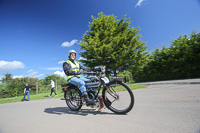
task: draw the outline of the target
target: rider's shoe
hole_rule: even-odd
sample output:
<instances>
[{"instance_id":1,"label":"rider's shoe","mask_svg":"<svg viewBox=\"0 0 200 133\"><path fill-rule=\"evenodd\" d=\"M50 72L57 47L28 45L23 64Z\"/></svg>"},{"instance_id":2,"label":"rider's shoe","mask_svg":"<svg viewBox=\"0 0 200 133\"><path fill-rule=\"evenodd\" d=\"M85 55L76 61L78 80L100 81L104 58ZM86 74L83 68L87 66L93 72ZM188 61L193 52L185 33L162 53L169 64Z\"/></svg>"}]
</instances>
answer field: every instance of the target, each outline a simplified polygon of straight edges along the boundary
<instances>
[{"instance_id":1,"label":"rider's shoe","mask_svg":"<svg viewBox=\"0 0 200 133\"><path fill-rule=\"evenodd\" d=\"M86 93L84 96L86 103L87 106L92 105L94 105L96 102L93 100L89 99L88 95Z\"/></svg>"}]
</instances>

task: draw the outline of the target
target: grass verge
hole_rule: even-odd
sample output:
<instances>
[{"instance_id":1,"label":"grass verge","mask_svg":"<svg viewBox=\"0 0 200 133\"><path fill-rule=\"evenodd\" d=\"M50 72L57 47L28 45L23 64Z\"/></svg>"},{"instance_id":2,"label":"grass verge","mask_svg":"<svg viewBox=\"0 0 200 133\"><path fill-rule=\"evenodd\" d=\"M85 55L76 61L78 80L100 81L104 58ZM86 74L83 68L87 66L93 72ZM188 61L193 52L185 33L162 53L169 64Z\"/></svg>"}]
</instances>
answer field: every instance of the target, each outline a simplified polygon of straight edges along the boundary
<instances>
[{"instance_id":1,"label":"grass verge","mask_svg":"<svg viewBox=\"0 0 200 133\"><path fill-rule=\"evenodd\" d=\"M53 97L48 97L49 93L45 93L34 95L30 95L30 100L46 99L49 98L47 99L52 98L56 98L63 97L64 94L61 90L59 93L58 91L58 96L56 97L54 96L54 92L52 96ZM4 103L19 102L23 99L23 96L19 96L21 97L16 97L8 98L0 99L0 104ZM146 85L138 85L128 84L129 87L133 90L141 88L144 88L148 86Z\"/></svg>"},{"instance_id":2,"label":"grass verge","mask_svg":"<svg viewBox=\"0 0 200 133\"><path fill-rule=\"evenodd\" d=\"M128 84L128 85L131 89L132 90L143 88L145 88L149 85L145 85L139 84L140 85L135 84Z\"/></svg>"},{"instance_id":3,"label":"grass verge","mask_svg":"<svg viewBox=\"0 0 200 133\"><path fill-rule=\"evenodd\" d=\"M140 85L128 84L128 85L131 89L132 90L139 89L140 88L144 88L148 86L146 85ZM117 92L122 91L126 91L126 90L123 86L119 85L116 86L115 84L112 86L115 91Z\"/></svg>"},{"instance_id":4,"label":"grass verge","mask_svg":"<svg viewBox=\"0 0 200 133\"><path fill-rule=\"evenodd\" d=\"M48 97L49 93L45 93L34 95L30 95L30 100L46 99L53 98L57 98L62 97L63 97L64 93L62 92L58 92L58 93L57 97L55 97L54 93L53 92L52 97ZM23 96L18 96L20 97L16 97L8 98L0 99L0 104L4 103L19 102L23 99ZM27 100L27 95L26 98Z\"/></svg>"}]
</instances>

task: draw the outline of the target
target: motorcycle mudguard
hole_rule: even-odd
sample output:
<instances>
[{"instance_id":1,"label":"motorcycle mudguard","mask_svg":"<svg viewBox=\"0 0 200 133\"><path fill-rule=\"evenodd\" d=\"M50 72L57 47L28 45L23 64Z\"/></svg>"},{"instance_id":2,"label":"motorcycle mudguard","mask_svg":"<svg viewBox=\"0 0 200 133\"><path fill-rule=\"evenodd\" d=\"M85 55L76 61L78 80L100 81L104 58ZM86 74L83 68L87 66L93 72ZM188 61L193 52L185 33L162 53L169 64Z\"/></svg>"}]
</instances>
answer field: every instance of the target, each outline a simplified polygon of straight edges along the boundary
<instances>
[{"instance_id":1,"label":"motorcycle mudguard","mask_svg":"<svg viewBox=\"0 0 200 133\"><path fill-rule=\"evenodd\" d=\"M105 107L105 104L104 104L102 96L99 96L97 99L99 103L99 106L98 111Z\"/></svg>"}]
</instances>

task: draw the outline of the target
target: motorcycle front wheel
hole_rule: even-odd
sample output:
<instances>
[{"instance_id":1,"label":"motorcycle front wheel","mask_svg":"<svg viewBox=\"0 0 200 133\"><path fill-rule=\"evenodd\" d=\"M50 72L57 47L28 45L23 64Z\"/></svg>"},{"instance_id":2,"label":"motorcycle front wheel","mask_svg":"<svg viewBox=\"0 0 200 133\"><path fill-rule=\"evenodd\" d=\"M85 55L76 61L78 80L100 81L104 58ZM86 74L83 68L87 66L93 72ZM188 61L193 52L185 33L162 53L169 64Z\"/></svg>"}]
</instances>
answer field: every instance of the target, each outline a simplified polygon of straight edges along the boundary
<instances>
[{"instance_id":1,"label":"motorcycle front wheel","mask_svg":"<svg viewBox=\"0 0 200 133\"><path fill-rule=\"evenodd\" d=\"M76 111L80 110L82 106L82 103L80 91L77 89L70 89L70 90L65 92L64 95L66 103L71 110Z\"/></svg>"},{"instance_id":2,"label":"motorcycle front wheel","mask_svg":"<svg viewBox=\"0 0 200 133\"><path fill-rule=\"evenodd\" d=\"M117 114L125 114L129 112L133 108L134 104L134 96L132 91L127 85L120 81L111 81L108 85L107 83L107 87L104 88L102 94L104 102L107 108L111 110L113 112Z\"/></svg>"}]
</instances>

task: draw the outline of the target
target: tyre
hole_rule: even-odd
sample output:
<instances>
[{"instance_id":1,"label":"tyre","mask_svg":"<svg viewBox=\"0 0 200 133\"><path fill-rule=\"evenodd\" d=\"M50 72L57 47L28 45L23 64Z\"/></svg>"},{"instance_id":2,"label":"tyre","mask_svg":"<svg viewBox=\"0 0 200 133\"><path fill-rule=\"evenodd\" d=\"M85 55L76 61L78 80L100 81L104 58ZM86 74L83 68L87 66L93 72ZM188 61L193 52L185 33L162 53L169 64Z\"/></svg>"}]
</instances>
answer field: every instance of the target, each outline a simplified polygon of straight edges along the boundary
<instances>
[{"instance_id":1,"label":"tyre","mask_svg":"<svg viewBox=\"0 0 200 133\"><path fill-rule=\"evenodd\" d=\"M76 111L80 110L82 106L82 103L80 91L77 89L70 89L70 90L65 92L64 95L66 103L71 110Z\"/></svg>"},{"instance_id":2,"label":"tyre","mask_svg":"<svg viewBox=\"0 0 200 133\"><path fill-rule=\"evenodd\" d=\"M107 88L104 88L102 94L104 102L107 108L111 110L113 112L117 114L125 114L127 113L133 108L134 104L134 96L131 89L125 84L120 81L111 81L107 86Z\"/></svg>"}]
</instances>

